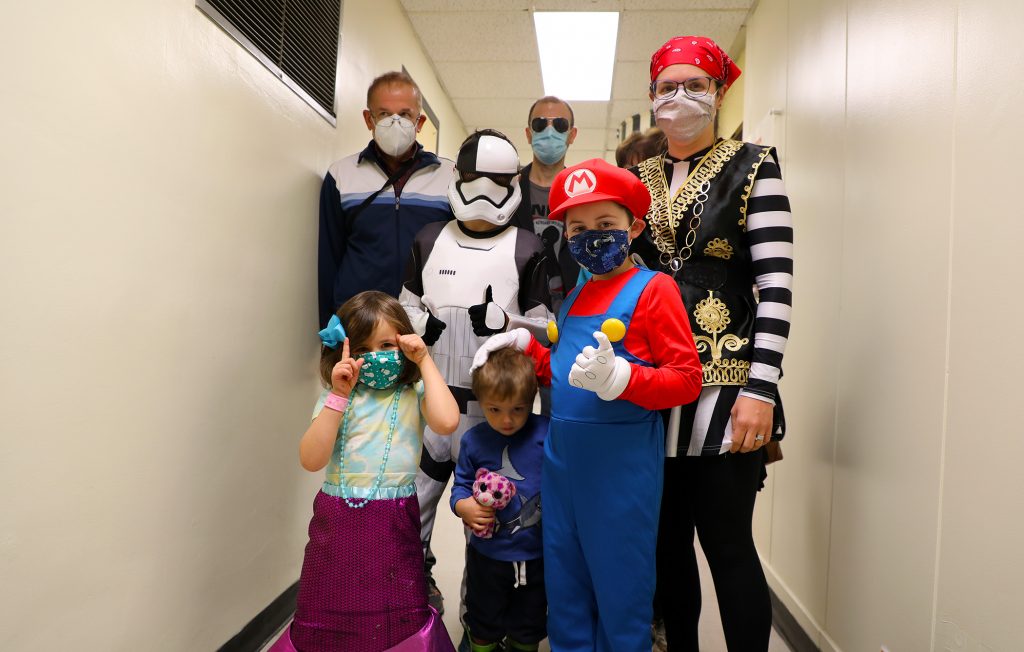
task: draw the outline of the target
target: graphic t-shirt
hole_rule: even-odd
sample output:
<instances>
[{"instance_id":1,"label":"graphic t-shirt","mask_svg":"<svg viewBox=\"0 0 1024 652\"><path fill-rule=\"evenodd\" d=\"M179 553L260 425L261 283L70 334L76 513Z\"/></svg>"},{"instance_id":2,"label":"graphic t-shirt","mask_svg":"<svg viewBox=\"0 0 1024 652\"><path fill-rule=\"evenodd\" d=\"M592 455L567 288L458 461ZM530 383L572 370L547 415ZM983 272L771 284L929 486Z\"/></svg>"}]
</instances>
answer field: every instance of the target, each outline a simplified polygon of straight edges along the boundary
<instances>
[{"instance_id":1,"label":"graphic t-shirt","mask_svg":"<svg viewBox=\"0 0 1024 652\"><path fill-rule=\"evenodd\" d=\"M550 188L537 185L531 181L530 185L531 189L530 196L534 231L544 244L544 249L548 266L547 273L549 280L549 289L551 297L553 310L556 314L565 294L558 261L558 255L565 243L563 235L564 231L564 222L560 220L551 220L547 218L550 212L548 201Z\"/></svg>"},{"instance_id":2,"label":"graphic t-shirt","mask_svg":"<svg viewBox=\"0 0 1024 652\"><path fill-rule=\"evenodd\" d=\"M522 428L510 437L493 430L486 421L475 426L463 435L450 502L453 511L458 501L472 496L476 470L482 468L504 475L516 486L517 492L510 504L496 514L496 529L491 539L470 536L470 544L487 557L501 561L523 561L540 558L542 554L541 511L541 477L544 443L549 427L549 418L539 415L531 414Z\"/></svg>"}]
</instances>

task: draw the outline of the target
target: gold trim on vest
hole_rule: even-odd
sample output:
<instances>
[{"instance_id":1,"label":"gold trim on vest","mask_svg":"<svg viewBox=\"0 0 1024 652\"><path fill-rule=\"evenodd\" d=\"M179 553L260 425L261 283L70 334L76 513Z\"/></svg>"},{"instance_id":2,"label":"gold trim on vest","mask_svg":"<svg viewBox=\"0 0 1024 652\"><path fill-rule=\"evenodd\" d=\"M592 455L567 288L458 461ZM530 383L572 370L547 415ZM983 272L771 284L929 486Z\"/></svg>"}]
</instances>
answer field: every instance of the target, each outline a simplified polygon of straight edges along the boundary
<instances>
[{"instance_id":1,"label":"gold trim on vest","mask_svg":"<svg viewBox=\"0 0 1024 652\"><path fill-rule=\"evenodd\" d=\"M669 186L664 169L664 156L648 158L639 165L640 178L652 195L652 203L646 217L654 243L660 253L660 263L667 267L674 258L684 261L690 257L700 223L703 205L710 183L722 170L724 166L743 146L742 141L724 140L719 142L699 161L673 199L669 202ZM699 205L694 207L683 249L676 255L676 232L684 214L696 200Z\"/></svg>"},{"instance_id":2,"label":"gold trim on vest","mask_svg":"<svg viewBox=\"0 0 1024 652\"><path fill-rule=\"evenodd\" d=\"M744 193L742 197L741 217L737 223L746 231L746 222L749 198L750 197L757 173L759 168L771 151L772 147L764 147L761 152L757 161L752 167L750 172L747 176L748 184L744 186Z\"/></svg>"}]
</instances>

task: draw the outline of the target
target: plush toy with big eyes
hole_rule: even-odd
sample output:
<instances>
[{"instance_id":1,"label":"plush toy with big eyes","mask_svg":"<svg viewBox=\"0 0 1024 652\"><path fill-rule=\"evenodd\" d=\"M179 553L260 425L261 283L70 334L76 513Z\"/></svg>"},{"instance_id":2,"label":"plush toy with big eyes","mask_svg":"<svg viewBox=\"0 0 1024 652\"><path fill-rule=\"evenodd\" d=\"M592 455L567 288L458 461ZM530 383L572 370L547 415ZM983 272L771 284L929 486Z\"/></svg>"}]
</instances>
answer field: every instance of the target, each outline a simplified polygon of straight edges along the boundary
<instances>
[{"instance_id":1,"label":"plush toy with big eyes","mask_svg":"<svg viewBox=\"0 0 1024 652\"><path fill-rule=\"evenodd\" d=\"M474 499L481 505L494 508L496 514L508 505L516 493L516 488L513 482L504 476L486 469L482 468L477 470L472 490ZM497 519L490 524L481 532L474 532L475 536L485 539L491 538L494 533Z\"/></svg>"}]
</instances>

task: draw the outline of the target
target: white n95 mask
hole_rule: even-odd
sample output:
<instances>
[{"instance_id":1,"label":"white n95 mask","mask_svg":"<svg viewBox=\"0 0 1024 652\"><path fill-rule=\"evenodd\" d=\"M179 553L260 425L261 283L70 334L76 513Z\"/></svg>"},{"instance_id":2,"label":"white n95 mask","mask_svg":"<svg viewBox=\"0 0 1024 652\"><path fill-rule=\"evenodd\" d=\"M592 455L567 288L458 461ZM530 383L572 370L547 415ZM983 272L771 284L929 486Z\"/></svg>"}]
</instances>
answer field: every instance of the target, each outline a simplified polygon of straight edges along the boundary
<instances>
[{"instance_id":1,"label":"white n95 mask","mask_svg":"<svg viewBox=\"0 0 1024 652\"><path fill-rule=\"evenodd\" d=\"M374 140L383 152L393 157L397 157L408 151L415 141L416 135L415 123L407 118L395 114L384 118L375 124Z\"/></svg>"}]
</instances>

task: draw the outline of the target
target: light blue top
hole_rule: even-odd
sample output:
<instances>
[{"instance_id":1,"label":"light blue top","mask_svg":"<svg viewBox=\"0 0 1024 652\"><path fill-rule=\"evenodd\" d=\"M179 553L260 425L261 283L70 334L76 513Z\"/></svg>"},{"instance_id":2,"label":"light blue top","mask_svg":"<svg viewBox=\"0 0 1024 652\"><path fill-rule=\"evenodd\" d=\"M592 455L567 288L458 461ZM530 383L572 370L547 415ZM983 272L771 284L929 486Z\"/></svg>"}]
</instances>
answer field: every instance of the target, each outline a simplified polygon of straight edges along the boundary
<instances>
[{"instance_id":1,"label":"light blue top","mask_svg":"<svg viewBox=\"0 0 1024 652\"><path fill-rule=\"evenodd\" d=\"M388 460L379 490L370 496L383 457L390 423L389 412L395 389L375 390L361 384L351 407L348 439L345 449L345 467L344 476L348 496L352 498L390 499L409 496L415 494L415 479L421 455L422 437L425 421L420 408L424 392L423 381L404 387L398 406L398 417ZM333 496L341 496L339 460L341 455L340 426L331 457L326 469L326 476L322 491ZM320 413L329 391L324 389L313 411L314 420Z\"/></svg>"}]
</instances>

